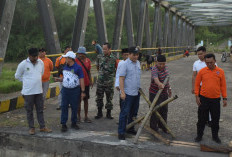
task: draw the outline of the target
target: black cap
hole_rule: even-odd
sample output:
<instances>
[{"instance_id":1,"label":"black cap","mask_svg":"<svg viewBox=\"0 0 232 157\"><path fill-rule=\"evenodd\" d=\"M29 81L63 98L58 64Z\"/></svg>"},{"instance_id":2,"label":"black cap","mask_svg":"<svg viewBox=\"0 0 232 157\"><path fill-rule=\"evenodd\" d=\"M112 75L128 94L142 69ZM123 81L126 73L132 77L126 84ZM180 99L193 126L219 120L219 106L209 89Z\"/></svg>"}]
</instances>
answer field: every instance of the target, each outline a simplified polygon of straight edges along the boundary
<instances>
[{"instance_id":1,"label":"black cap","mask_svg":"<svg viewBox=\"0 0 232 157\"><path fill-rule=\"evenodd\" d=\"M139 51L140 50L136 47L130 47L129 49L128 47L128 52L131 53L138 53Z\"/></svg>"},{"instance_id":2,"label":"black cap","mask_svg":"<svg viewBox=\"0 0 232 157\"><path fill-rule=\"evenodd\" d=\"M128 48L123 48L121 52L123 54L124 53L128 53Z\"/></svg>"},{"instance_id":3,"label":"black cap","mask_svg":"<svg viewBox=\"0 0 232 157\"><path fill-rule=\"evenodd\" d=\"M166 57L163 55L158 55L157 57L157 61L160 62L166 62Z\"/></svg>"},{"instance_id":4,"label":"black cap","mask_svg":"<svg viewBox=\"0 0 232 157\"><path fill-rule=\"evenodd\" d=\"M39 52L37 48L31 48L28 50L28 54L31 56L38 56L38 52Z\"/></svg>"}]
</instances>

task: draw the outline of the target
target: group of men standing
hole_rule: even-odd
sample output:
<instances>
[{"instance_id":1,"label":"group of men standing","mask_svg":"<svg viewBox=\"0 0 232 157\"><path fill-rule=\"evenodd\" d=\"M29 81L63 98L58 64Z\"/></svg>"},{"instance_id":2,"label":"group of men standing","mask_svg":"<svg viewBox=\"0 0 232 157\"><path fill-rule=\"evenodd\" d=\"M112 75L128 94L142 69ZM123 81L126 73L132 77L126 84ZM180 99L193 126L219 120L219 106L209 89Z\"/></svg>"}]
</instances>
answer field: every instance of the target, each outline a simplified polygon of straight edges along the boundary
<instances>
[{"instance_id":1,"label":"group of men standing","mask_svg":"<svg viewBox=\"0 0 232 157\"><path fill-rule=\"evenodd\" d=\"M103 117L103 113L104 101L103 103L104 94L106 94L106 101L105 105L106 113L106 118L113 119L112 114L113 105L112 101L114 93L114 86L119 92L120 111L119 116L118 135L118 139L125 140L125 134L127 133L135 135L137 130L133 127L126 131L126 125L132 122L137 118L139 107L140 95L139 90L141 87L140 83L141 73L141 66L138 60L139 54L139 48L133 47L122 49L122 56L123 60L119 61L111 52L111 45L105 42L101 51L99 51L99 45L96 46L96 41L93 41L93 45L95 45L99 52L97 59L97 63L98 77L96 93L96 105L98 110L95 119L99 119ZM59 81L61 90L59 98L59 105L57 109L61 109L61 131L65 133L68 129L66 124L68 119L68 109L70 104L71 110L71 127L74 129L79 129L77 122L81 120L80 112L81 108L81 101L84 101L85 116L84 121L90 123L91 121L88 117L88 103L90 87L93 85L90 72L91 68L91 62L86 56L86 51L85 47L79 47L76 55L70 47L66 47L63 55L56 59L55 65L59 72L58 77L54 77L55 81ZM198 142L202 140L204 129L206 122L211 121L212 137L215 142L222 143L218 136L220 113L220 100L221 94L223 99L223 107L227 106L227 101L226 84L224 71L217 66L214 54L205 54L206 50L203 46L197 49L199 60L195 62L193 66L192 89L192 93L196 95L196 101L198 106L197 136L194 141ZM40 132L52 132L45 125L43 113L45 97L49 86L50 73L53 69L52 61L46 57L46 49L41 49L32 48L28 50L28 58L21 62L18 67L14 77L23 82L22 94L25 101L25 108L27 112L27 117L29 128L29 132L31 135L35 134L34 120L33 115L33 107L35 106L37 113L37 117L40 127ZM149 91L149 98L151 103L160 89L163 90L156 104L157 105L168 99L172 94L169 82L165 85L163 83L165 78L169 76L169 72L166 63L166 59L164 55L158 55L156 65L151 70L151 79ZM160 128L167 134L167 130L153 113L150 120L150 127L156 131ZM158 110L163 119L167 122L168 105ZM114 79L116 73L116 78Z\"/></svg>"}]
</instances>

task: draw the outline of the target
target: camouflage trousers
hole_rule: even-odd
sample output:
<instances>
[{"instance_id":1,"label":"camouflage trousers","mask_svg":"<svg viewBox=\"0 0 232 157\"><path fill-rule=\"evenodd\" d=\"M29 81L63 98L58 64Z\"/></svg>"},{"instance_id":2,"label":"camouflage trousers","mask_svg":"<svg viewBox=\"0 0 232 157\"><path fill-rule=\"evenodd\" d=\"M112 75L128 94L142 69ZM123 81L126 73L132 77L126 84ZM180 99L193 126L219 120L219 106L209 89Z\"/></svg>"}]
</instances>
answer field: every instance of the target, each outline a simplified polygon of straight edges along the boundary
<instances>
[{"instance_id":1,"label":"camouflage trousers","mask_svg":"<svg viewBox=\"0 0 232 157\"><path fill-rule=\"evenodd\" d=\"M98 82L97 84L96 97L97 95L96 99L97 107L99 108L103 108L104 104L103 102L104 94L105 92L106 96L106 101L107 101L105 105L105 109L113 110L113 106L112 101L114 93L114 82L106 83L102 82Z\"/></svg>"}]
</instances>

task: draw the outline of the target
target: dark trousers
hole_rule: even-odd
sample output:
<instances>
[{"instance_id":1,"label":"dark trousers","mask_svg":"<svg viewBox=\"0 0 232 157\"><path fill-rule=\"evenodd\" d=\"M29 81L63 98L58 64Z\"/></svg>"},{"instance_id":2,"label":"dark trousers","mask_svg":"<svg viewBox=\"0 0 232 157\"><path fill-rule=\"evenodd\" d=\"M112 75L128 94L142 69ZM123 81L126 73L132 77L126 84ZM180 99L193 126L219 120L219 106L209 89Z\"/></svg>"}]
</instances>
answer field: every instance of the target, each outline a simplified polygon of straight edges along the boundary
<instances>
[{"instance_id":1,"label":"dark trousers","mask_svg":"<svg viewBox=\"0 0 232 157\"><path fill-rule=\"evenodd\" d=\"M137 116L139 106L140 96L141 95L134 96L126 95L126 99L124 100L122 100L121 105L121 109L119 117L119 123L118 130L118 134L125 134L126 130L126 125L132 122L133 121L133 117ZM133 129L134 129L134 127L130 128Z\"/></svg>"},{"instance_id":2,"label":"dark trousers","mask_svg":"<svg viewBox=\"0 0 232 157\"><path fill-rule=\"evenodd\" d=\"M203 135L206 122L207 121L209 116L209 112L211 113L212 123L211 129L213 138L214 137L218 137L219 126L220 112L220 98L213 99L200 96L201 105L198 108L198 114L197 131L197 135L200 137L204 136Z\"/></svg>"},{"instance_id":3,"label":"dark trousers","mask_svg":"<svg viewBox=\"0 0 232 157\"><path fill-rule=\"evenodd\" d=\"M80 87L78 86L79 87L68 89L70 88L67 88L63 87L61 92L62 94L62 98L61 115L61 124L66 124L66 123L68 119L68 112L69 104L71 105L71 109L72 113L71 116L71 120L72 124L76 124L77 120L77 112L80 101Z\"/></svg>"},{"instance_id":4,"label":"dark trousers","mask_svg":"<svg viewBox=\"0 0 232 157\"><path fill-rule=\"evenodd\" d=\"M23 96L25 103L25 108L27 112L27 119L29 127L30 128L34 128L34 122L33 109L35 105L37 115L37 119L41 129L45 127L44 117L43 112L43 106L44 108L43 104L44 104L43 98L43 94L41 93L42 94L28 95L23 95Z\"/></svg>"},{"instance_id":5,"label":"dark trousers","mask_svg":"<svg viewBox=\"0 0 232 157\"><path fill-rule=\"evenodd\" d=\"M155 113L152 113L150 120L150 128L151 128L156 131L157 131L159 127L160 128L164 131L168 131L166 129L160 121L156 116ZM165 121L167 123L168 106L168 105L166 105L157 110L158 112ZM168 95L166 94L164 95L160 95L159 99L158 100L155 105L156 105L156 106L160 104L164 101L168 99ZM157 94L149 93L149 94L149 98L152 103L154 99L156 95Z\"/></svg>"}]
</instances>

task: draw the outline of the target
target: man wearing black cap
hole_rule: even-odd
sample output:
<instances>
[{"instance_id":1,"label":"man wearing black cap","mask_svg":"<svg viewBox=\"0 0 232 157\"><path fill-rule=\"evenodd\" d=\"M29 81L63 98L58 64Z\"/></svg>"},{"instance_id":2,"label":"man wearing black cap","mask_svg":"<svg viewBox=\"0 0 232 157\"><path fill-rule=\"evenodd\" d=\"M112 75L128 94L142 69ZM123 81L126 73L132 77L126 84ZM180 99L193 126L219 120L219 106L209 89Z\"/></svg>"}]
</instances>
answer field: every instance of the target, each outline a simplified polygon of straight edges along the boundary
<instances>
[{"instance_id":1,"label":"man wearing black cap","mask_svg":"<svg viewBox=\"0 0 232 157\"><path fill-rule=\"evenodd\" d=\"M34 105L36 109L38 122L40 126L40 132L49 132L53 131L45 127L45 124L43 112L44 103L42 85L42 76L44 72L44 65L42 60L38 59L38 55L39 51L35 48L32 48L28 50L28 54L29 54L28 58L24 60L19 64L15 74L15 78L19 80L23 83L22 93L25 103L25 108L27 112L27 119L29 127L29 134L34 136L35 132L33 111Z\"/></svg>"},{"instance_id":2,"label":"man wearing black cap","mask_svg":"<svg viewBox=\"0 0 232 157\"><path fill-rule=\"evenodd\" d=\"M119 117L118 136L119 140L125 140L126 125L132 122L134 116L135 118L138 112L140 97L139 91L140 87L140 81L141 71L140 62L138 61L139 53L138 48L134 47L130 47L128 50L129 54L129 57L122 65L119 72L119 83L121 95L122 102L121 105L121 109ZM133 126L131 129L126 132L132 134L134 134L135 136L136 132Z\"/></svg>"},{"instance_id":3,"label":"man wearing black cap","mask_svg":"<svg viewBox=\"0 0 232 157\"><path fill-rule=\"evenodd\" d=\"M163 89L162 93L161 93L156 105L158 105L164 101L168 99L168 97L171 97L171 89L169 84L168 82L165 86L163 83L165 79L169 74L166 64L166 57L163 55L158 55L157 58L157 64L152 68L151 73L151 82L149 92L149 98L152 103L154 99L159 90L159 89ZM166 129L159 120L154 113L153 113L150 120L150 126L153 130L158 131L158 128L161 128L166 134L167 130ZM165 121L166 123L167 121L168 105L167 105L157 110Z\"/></svg>"}]
</instances>

